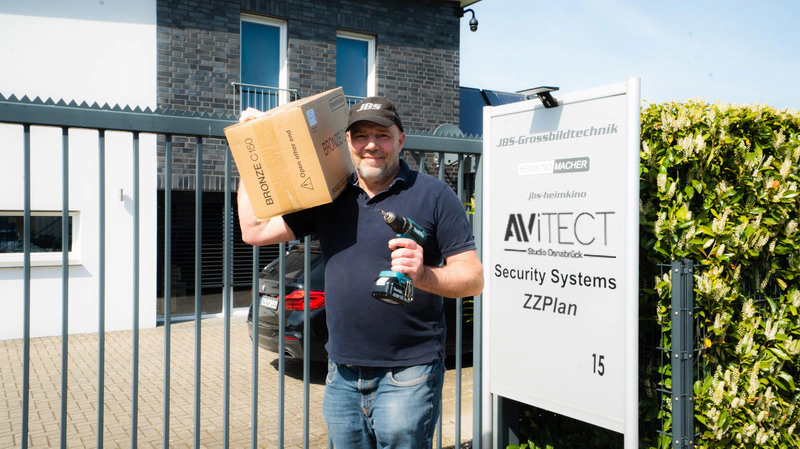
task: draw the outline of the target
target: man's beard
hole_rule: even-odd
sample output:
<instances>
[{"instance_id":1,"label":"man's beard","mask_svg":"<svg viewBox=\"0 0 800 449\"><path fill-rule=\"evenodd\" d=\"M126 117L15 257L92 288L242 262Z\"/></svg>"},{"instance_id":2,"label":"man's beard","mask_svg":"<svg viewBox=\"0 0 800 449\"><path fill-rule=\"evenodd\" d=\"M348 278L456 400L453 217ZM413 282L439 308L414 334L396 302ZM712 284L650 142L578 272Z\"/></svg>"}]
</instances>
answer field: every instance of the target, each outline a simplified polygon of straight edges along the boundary
<instances>
[{"instance_id":1,"label":"man's beard","mask_svg":"<svg viewBox=\"0 0 800 449\"><path fill-rule=\"evenodd\" d=\"M359 178L367 182L377 184L383 183L389 181L389 178L393 177L399 165L399 160L394 163L385 165L379 167L369 166L365 166L362 164L358 164L356 168Z\"/></svg>"}]
</instances>

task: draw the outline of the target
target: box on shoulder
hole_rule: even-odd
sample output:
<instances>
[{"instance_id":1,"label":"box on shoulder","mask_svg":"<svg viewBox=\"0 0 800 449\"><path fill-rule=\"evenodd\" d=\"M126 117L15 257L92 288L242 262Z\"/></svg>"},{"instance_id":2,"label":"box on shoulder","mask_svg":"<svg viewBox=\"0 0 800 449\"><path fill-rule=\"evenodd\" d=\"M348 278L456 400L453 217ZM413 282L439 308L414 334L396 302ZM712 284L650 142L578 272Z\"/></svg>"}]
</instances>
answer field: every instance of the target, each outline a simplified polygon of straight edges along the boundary
<instances>
[{"instance_id":1,"label":"box on shoulder","mask_svg":"<svg viewBox=\"0 0 800 449\"><path fill-rule=\"evenodd\" d=\"M255 216L259 219L265 219L331 202L343 191L353 170L345 135L348 116L348 107L341 87L271 109L262 117L230 126L224 130L242 182L248 194Z\"/></svg>"}]
</instances>

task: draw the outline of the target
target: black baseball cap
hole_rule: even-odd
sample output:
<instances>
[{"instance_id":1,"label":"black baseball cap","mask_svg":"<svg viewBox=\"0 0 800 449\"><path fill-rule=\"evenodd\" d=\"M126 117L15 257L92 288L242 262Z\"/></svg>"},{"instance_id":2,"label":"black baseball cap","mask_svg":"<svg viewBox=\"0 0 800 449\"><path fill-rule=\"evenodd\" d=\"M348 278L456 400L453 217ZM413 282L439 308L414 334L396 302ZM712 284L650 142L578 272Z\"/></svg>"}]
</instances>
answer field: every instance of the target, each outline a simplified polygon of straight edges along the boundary
<instances>
[{"instance_id":1,"label":"black baseball cap","mask_svg":"<svg viewBox=\"0 0 800 449\"><path fill-rule=\"evenodd\" d=\"M350 110L347 128L348 131L351 126L357 122L364 121L371 121L387 128L394 124L398 126L402 133L403 129L402 122L396 110L394 103L387 99L382 97L369 97L361 102L354 105Z\"/></svg>"}]
</instances>

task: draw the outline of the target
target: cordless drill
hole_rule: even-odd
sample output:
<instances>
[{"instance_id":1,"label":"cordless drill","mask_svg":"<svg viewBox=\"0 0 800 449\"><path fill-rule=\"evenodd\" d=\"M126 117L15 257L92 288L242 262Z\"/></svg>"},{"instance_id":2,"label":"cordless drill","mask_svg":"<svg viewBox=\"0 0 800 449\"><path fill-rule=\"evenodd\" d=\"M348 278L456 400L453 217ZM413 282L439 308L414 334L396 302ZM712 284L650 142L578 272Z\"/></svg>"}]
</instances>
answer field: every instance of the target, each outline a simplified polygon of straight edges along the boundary
<instances>
[{"instance_id":1,"label":"cordless drill","mask_svg":"<svg viewBox=\"0 0 800 449\"><path fill-rule=\"evenodd\" d=\"M375 298L390 304L398 305L409 305L413 300L413 282L407 275L389 270L381 271L373 286L371 295ZM415 241L418 245L423 245L426 239L426 234L423 228L412 220L408 218L397 215L392 212L387 212L380 210L384 220L389 227L396 233L398 238L409 238Z\"/></svg>"}]
</instances>

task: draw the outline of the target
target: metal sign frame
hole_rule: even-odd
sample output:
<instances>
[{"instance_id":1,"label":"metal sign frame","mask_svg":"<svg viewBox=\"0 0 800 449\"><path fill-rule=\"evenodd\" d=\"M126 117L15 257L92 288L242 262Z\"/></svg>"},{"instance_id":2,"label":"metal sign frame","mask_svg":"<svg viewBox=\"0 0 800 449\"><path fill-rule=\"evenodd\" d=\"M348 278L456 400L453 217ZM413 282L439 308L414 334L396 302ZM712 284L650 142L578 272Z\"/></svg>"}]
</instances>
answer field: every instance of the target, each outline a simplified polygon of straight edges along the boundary
<instances>
[{"instance_id":1,"label":"metal sign frame","mask_svg":"<svg viewBox=\"0 0 800 449\"><path fill-rule=\"evenodd\" d=\"M625 434L625 449L638 447L638 328L640 80L632 77L627 82L556 96L557 107L546 107L537 100L484 108L484 210L483 236L485 283L483 310L484 365L482 428L496 430L503 425L496 420L508 408L501 403L503 398L535 406ZM499 447L488 431L481 440L489 447Z\"/></svg>"}]
</instances>

